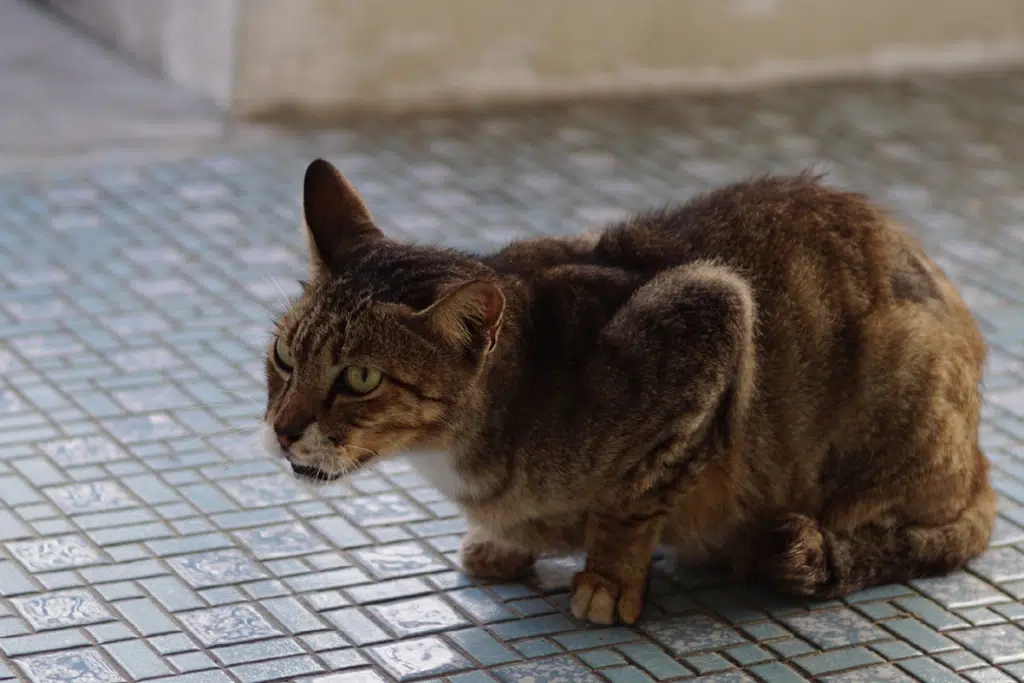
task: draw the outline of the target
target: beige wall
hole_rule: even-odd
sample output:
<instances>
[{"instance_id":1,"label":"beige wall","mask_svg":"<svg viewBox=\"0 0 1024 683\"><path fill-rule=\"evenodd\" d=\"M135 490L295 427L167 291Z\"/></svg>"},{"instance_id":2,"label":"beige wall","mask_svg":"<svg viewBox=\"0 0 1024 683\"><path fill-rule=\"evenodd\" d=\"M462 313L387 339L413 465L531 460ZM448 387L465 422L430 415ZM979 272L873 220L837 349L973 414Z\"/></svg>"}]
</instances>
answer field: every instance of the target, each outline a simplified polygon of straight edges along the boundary
<instances>
[{"instance_id":1,"label":"beige wall","mask_svg":"<svg viewBox=\"0 0 1024 683\"><path fill-rule=\"evenodd\" d=\"M974 66L987 62L1024 62L1024 0L49 0L60 5L153 4L175 5L179 14L207 17L190 21L194 31L172 32L176 39L205 45L178 52L193 83L205 58L228 75L230 108L244 116L308 115L327 116L350 109L419 106L484 101L526 100L580 94L609 94L694 87L718 87L852 73ZM222 89L226 78L212 68L205 91ZM233 13L233 27L208 18ZM163 65L175 64L164 45Z\"/></svg>"}]
</instances>

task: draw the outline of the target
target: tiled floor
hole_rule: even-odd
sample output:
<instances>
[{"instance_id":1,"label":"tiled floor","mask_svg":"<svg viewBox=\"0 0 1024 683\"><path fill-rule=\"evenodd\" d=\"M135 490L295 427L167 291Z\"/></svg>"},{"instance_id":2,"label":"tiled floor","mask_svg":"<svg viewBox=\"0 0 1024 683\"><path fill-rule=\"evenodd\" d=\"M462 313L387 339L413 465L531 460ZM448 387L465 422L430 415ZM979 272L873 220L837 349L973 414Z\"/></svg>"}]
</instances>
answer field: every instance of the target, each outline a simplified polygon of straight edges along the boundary
<instances>
[{"instance_id":1,"label":"tiled floor","mask_svg":"<svg viewBox=\"0 0 1024 683\"><path fill-rule=\"evenodd\" d=\"M640 683L648 681L765 682L1024 681L1024 473L1024 342L1024 75L885 85L807 88L730 98L695 98L451 118L382 120L228 155L0 179L0 677L44 683L313 681L343 683L417 680ZM743 176L820 162L835 182L868 191L910 221L963 288L993 342L984 440L1004 500L993 550L954 576L870 590L842 602L800 605L750 586L723 586L660 561L650 613L638 628L586 628L566 615L566 586L577 560L546 560L536 581L520 585L476 585L458 574L454 553L464 526L453 507L397 460L354 478L351 493L339 487L315 494L300 487L255 445L254 426L262 405L261 356L270 318L305 270L296 203L302 169L317 153L330 157L357 183L384 225L403 237L477 247L495 246L515 235L575 230Z\"/></svg>"}]
</instances>

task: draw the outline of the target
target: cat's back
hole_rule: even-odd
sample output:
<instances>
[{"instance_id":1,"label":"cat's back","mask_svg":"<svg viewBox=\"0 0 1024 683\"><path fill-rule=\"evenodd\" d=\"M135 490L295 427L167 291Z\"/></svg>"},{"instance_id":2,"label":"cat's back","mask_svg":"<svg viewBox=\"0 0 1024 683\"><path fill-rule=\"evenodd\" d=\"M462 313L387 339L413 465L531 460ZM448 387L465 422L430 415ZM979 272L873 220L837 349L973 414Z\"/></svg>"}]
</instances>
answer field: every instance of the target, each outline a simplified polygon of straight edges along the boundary
<instances>
[{"instance_id":1,"label":"cat's back","mask_svg":"<svg viewBox=\"0 0 1024 683\"><path fill-rule=\"evenodd\" d=\"M731 266L750 280L763 308L786 299L810 307L835 305L853 315L865 314L877 306L895 302L923 306L941 314L967 311L939 267L924 252L918 243L893 218L862 195L827 187L818 176L807 173L793 176L769 176L727 186L699 196L675 208L642 214L605 232L594 249L595 260L627 269L655 272L704 259Z\"/></svg>"},{"instance_id":2,"label":"cat's back","mask_svg":"<svg viewBox=\"0 0 1024 683\"><path fill-rule=\"evenodd\" d=\"M840 191L823 185L817 176L803 174L794 176L769 176L726 186L698 196L671 209L644 213L606 231L595 248L595 257L600 261L613 262L630 269L658 270L697 260L712 260L762 274L792 267L796 261L808 257L834 259L840 265L851 266L879 256L886 245L887 222L880 212L861 195Z\"/></svg>"}]
</instances>

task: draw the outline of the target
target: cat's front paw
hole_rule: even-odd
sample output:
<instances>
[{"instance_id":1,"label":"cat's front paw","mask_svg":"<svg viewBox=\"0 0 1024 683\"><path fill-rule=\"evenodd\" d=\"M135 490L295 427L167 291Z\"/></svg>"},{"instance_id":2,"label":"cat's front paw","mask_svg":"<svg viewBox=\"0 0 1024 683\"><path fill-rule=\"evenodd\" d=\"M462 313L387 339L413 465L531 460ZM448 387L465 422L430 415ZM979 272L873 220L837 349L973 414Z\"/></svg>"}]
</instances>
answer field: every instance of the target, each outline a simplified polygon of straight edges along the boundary
<instances>
[{"instance_id":1,"label":"cat's front paw","mask_svg":"<svg viewBox=\"0 0 1024 683\"><path fill-rule=\"evenodd\" d=\"M531 570L535 557L532 552L495 539L479 528L473 528L468 531L462 540L460 557L462 568L467 574L480 578L498 580L509 580L519 578Z\"/></svg>"},{"instance_id":2,"label":"cat's front paw","mask_svg":"<svg viewBox=\"0 0 1024 683\"><path fill-rule=\"evenodd\" d=\"M633 624L642 612L646 585L646 576L638 580L615 581L590 570L584 570L575 575L572 582L570 603L573 614L576 618L598 624L607 625L615 623L616 619L626 624Z\"/></svg>"},{"instance_id":3,"label":"cat's front paw","mask_svg":"<svg viewBox=\"0 0 1024 683\"><path fill-rule=\"evenodd\" d=\"M763 572L776 589L786 593L809 597L819 596L827 588L830 576L826 546L827 540L818 522L809 517L794 513L783 515L770 533L769 552L763 563Z\"/></svg>"}]
</instances>

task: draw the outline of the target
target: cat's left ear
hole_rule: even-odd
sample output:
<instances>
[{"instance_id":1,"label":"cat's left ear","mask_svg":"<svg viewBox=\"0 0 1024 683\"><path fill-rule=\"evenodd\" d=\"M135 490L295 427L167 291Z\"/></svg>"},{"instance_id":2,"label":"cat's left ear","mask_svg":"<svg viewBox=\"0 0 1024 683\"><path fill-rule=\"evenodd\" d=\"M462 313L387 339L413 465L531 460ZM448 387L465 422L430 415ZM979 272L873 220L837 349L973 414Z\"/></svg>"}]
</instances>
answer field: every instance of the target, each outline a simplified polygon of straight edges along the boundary
<instances>
[{"instance_id":1,"label":"cat's left ear","mask_svg":"<svg viewBox=\"0 0 1024 683\"><path fill-rule=\"evenodd\" d=\"M505 297L500 288L493 283L477 280L458 286L443 295L439 300L419 314L425 321L428 331L468 351L477 350L485 354L490 353L495 348L502 326L506 302Z\"/></svg>"},{"instance_id":2,"label":"cat's left ear","mask_svg":"<svg viewBox=\"0 0 1024 683\"><path fill-rule=\"evenodd\" d=\"M328 267L344 256L345 252L360 244L383 238L383 234L376 226L368 210L356 190L330 162L317 158L308 167L305 174L303 190L303 208L308 237L311 263L313 269Z\"/></svg>"}]
</instances>

